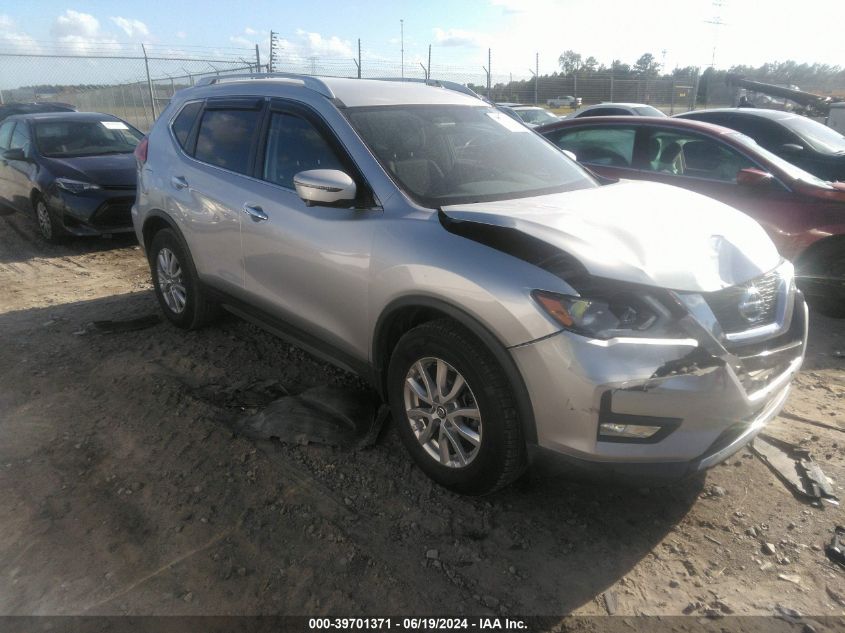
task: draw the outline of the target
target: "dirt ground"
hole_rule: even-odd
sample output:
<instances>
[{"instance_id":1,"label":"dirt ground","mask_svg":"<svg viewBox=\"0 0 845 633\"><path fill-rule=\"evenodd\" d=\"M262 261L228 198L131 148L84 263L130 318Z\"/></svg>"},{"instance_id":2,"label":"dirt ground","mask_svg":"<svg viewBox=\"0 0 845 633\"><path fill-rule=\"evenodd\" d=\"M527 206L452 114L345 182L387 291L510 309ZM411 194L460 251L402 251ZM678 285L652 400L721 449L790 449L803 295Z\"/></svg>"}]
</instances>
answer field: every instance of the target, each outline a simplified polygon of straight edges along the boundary
<instances>
[{"instance_id":1,"label":"dirt ground","mask_svg":"<svg viewBox=\"0 0 845 633\"><path fill-rule=\"evenodd\" d=\"M77 240L56 248L39 242L30 218L0 211L0 614L521 614L775 614L791 608L805 615L845 614L845 571L829 562L822 550L836 524L845 523L837 506L814 507L794 497L760 460L744 450L703 477L664 488L630 488L577 478L552 457L538 456L526 477L504 491L479 499L461 497L435 486L412 465L391 428L373 448L358 450L251 440L232 433L233 424L279 395L322 385L360 387L358 380L233 317L201 332L184 333L163 322L146 329L112 334L95 329L92 321L129 319L158 313L145 260L132 239ZM845 323L813 316L809 355L784 415L770 425L770 434L807 447L845 499L845 434L799 421L797 416L845 428ZM763 552L766 543L774 545L775 555Z\"/></svg>"}]
</instances>

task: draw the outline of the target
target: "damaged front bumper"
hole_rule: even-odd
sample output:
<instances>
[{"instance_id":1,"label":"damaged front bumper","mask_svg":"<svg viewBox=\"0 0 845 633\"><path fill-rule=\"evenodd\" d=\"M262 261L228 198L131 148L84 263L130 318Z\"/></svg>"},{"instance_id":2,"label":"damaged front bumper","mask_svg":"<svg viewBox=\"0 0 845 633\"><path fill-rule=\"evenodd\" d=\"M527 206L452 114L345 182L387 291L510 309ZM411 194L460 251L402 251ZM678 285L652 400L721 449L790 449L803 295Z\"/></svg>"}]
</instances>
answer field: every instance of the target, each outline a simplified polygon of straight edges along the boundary
<instances>
[{"instance_id":1,"label":"damaged front bumper","mask_svg":"<svg viewBox=\"0 0 845 633\"><path fill-rule=\"evenodd\" d=\"M762 340L733 342L699 314L687 316L684 325L688 339L652 339L632 338L604 340L591 339L566 331L510 350L524 378L532 402L539 446L560 453L581 465L605 471L663 477L679 477L718 464L750 441L782 408L788 396L791 382L803 362L807 338L808 309L799 291L789 295L790 307L781 330ZM657 429L647 437L621 437L605 431L627 427Z\"/></svg>"}]
</instances>

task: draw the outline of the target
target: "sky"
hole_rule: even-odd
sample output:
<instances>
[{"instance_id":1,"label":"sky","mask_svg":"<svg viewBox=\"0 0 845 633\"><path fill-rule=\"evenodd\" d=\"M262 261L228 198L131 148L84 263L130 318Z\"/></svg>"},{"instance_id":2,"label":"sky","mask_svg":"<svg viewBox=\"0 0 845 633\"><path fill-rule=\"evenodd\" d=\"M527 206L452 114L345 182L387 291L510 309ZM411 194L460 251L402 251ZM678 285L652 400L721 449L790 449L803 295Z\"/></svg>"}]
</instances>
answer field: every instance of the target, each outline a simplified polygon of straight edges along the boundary
<instances>
[{"instance_id":1,"label":"sky","mask_svg":"<svg viewBox=\"0 0 845 633\"><path fill-rule=\"evenodd\" d=\"M558 55L568 48L609 65L614 57L631 64L644 52L651 52L669 70L677 66L710 66L752 65L789 59L845 66L842 31L845 20L845 0L666 0L660 3L607 0L600 4L586 0L448 0L384 1L312 0L308 2L207 0L84 1L64 0L0 1L0 52L100 52L119 45L137 48L141 41L162 52L180 50L239 57L258 44L266 62L270 29L279 32L285 55L348 59L357 55L357 38L361 39L365 59L400 59L400 19L404 25L405 64L418 70L418 62L426 63L428 44L432 46L432 65L480 69L488 64L487 49L492 49L493 75L528 76L538 54L540 74L558 70Z\"/></svg>"}]
</instances>

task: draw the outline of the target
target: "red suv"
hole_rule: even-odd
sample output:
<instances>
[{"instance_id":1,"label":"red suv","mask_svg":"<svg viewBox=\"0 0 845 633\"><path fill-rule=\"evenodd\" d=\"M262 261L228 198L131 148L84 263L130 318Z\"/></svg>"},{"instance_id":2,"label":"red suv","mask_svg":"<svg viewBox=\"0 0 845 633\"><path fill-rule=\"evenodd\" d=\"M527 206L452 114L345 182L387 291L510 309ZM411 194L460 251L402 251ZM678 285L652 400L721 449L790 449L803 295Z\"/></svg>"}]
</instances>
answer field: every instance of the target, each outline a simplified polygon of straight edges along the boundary
<instances>
[{"instance_id":1,"label":"red suv","mask_svg":"<svg viewBox=\"0 0 845 633\"><path fill-rule=\"evenodd\" d=\"M824 182L758 145L754 140L736 131L711 124L683 119L626 116L568 119L536 128L538 132L562 149L573 152L579 161L601 176L613 179L640 179L666 183L695 191L729 204L755 218L767 231L783 255L795 262L800 285L817 310L830 316L845 317L845 183Z\"/></svg>"}]
</instances>

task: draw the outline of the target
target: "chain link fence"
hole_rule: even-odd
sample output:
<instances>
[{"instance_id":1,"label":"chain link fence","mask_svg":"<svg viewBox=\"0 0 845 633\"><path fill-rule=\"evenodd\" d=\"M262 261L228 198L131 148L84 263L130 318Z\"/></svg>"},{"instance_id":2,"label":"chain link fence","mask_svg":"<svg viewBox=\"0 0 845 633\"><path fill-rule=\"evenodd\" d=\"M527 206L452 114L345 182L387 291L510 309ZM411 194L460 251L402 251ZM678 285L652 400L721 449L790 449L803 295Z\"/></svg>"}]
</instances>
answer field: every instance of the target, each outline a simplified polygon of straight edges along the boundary
<instances>
[{"instance_id":1,"label":"chain link fence","mask_svg":"<svg viewBox=\"0 0 845 633\"><path fill-rule=\"evenodd\" d=\"M267 69L261 66L254 50L244 49L244 56L212 58L196 56L100 55L79 55L0 53L0 101L7 102L51 101L70 104L79 110L102 112L120 117L143 131L147 131L176 91L191 86L204 77L231 73L254 72Z\"/></svg>"},{"instance_id":2,"label":"chain link fence","mask_svg":"<svg viewBox=\"0 0 845 633\"><path fill-rule=\"evenodd\" d=\"M214 75L274 71L338 77L436 79L453 81L468 86L493 102L513 102L549 106L551 101L571 96L580 98L584 105L610 101L644 103L660 108L668 114L694 109L699 78L697 74L677 77L619 77L612 74L588 73L573 75L520 75L493 73L488 76L487 69L447 64L431 64L428 58L407 58L402 62L369 51L345 58L301 54L293 51L274 52L274 56L263 65L257 49L228 50L225 55L211 56L207 50L201 55L176 51L142 49L136 54L103 54L79 55L8 52L0 51L0 101L50 101L68 103L80 110L104 112L119 117L146 132L177 90L193 85L202 78ZM552 107L560 114L573 108ZM725 106L734 99L725 97Z\"/></svg>"}]
</instances>

